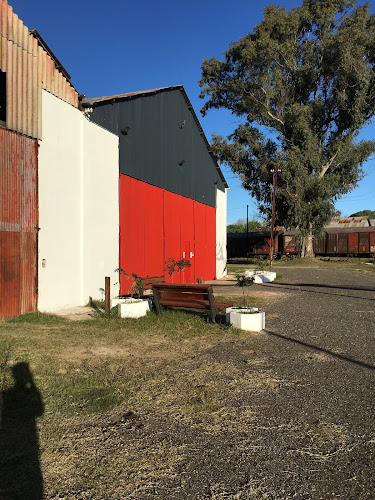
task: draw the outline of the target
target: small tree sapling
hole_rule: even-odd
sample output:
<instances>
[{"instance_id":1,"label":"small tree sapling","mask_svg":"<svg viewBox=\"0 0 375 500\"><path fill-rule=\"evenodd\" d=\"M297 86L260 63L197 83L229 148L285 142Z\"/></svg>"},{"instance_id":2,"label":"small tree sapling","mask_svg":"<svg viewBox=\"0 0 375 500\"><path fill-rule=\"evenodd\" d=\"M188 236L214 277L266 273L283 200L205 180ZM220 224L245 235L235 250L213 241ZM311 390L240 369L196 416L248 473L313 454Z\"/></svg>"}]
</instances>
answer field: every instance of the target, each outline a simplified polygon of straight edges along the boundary
<instances>
[{"instance_id":1,"label":"small tree sapling","mask_svg":"<svg viewBox=\"0 0 375 500\"><path fill-rule=\"evenodd\" d=\"M237 286L238 286L242 288L243 296L243 307L246 308L248 307L248 293L247 291L245 296L245 287L248 291L248 287L252 286L254 282L254 278L253 277L249 277L242 275L236 275L237 282Z\"/></svg>"}]
</instances>

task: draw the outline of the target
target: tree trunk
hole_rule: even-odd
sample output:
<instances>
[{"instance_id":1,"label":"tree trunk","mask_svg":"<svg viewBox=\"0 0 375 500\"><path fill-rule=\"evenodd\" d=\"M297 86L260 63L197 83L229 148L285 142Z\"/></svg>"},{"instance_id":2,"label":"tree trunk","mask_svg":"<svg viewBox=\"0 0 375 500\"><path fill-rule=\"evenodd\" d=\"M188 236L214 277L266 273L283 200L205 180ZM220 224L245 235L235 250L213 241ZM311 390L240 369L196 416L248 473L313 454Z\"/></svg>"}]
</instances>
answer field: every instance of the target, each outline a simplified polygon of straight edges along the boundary
<instances>
[{"instance_id":1,"label":"tree trunk","mask_svg":"<svg viewBox=\"0 0 375 500\"><path fill-rule=\"evenodd\" d=\"M316 255L314 255L313 242L313 236L311 232L308 235L303 237L301 243L300 252L300 256L304 258L312 258Z\"/></svg>"}]
</instances>

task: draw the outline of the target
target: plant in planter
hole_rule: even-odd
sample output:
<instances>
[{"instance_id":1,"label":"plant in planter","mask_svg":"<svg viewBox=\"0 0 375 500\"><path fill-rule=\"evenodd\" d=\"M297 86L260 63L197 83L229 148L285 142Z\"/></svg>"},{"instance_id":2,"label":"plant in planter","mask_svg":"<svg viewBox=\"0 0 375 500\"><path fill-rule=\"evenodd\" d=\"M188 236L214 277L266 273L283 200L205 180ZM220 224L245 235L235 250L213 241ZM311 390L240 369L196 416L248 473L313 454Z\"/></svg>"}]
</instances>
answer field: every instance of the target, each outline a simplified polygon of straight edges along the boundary
<instances>
[{"instance_id":1,"label":"plant in planter","mask_svg":"<svg viewBox=\"0 0 375 500\"><path fill-rule=\"evenodd\" d=\"M165 271L167 271L169 275L170 275L172 279L172 284L173 282L173 275L176 270L176 264L177 264L176 260L171 257L164 262L165 266Z\"/></svg>"},{"instance_id":2,"label":"plant in planter","mask_svg":"<svg viewBox=\"0 0 375 500\"><path fill-rule=\"evenodd\" d=\"M137 297L139 300L143 292L143 288L142 279L141 277L134 273L132 273L133 280L134 280L131 286L131 288L132 294L137 295Z\"/></svg>"},{"instance_id":3,"label":"plant in planter","mask_svg":"<svg viewBox=\"0 0 375 500\"><path fill-rule=\"evenodd\" d=\"M131 293L131 295L136 295L139 300L143 291L142 278L136 274L132 272L131 278L122 268L118 268L114 271L119 273L119 275L123 275L127 281L132 279L129 289Z\"/></svg>"},{"instance_id":4,"label":"plant in planter","mask_svg":"<svg viewBox=\"0 0 375 500\"><path fill-rule=\"evenodd\" d=\"M236 275L237 285L241 287L243 292L243 307L234 308L234 307L226 309L227 317L227 321L234 326L244 330L259 331L265 328L265 313L257 308L248 308L248 291L245 295L245 288L247 291L249 286L253 285L254 277L250 276Z\"/></svg>"},{"instance_id":5,"label":"plant in planter","mask_svg":"<svg viewBox=\"0 0 375 500\"><path fill-rule=\"evenodd\" d=\"M189 260L187 259L182 259L178 261L177 260L176 264L178 271L182 271L183 275L183 283L185 283L184 273L186 267L191 267L191 264Z\"/></svg>"},{"instance_id":6,"label":"plant in planter","mask_svg":"<svg viewBox=\"0 0 375 500\"><path fill-rule=\"evenodd\" d=\"M237 285L238 286L242 288L243 298L243 308L247 308L248 306L248 287L252 286L254 282L254 276L236 275ZM246 295L245 292L245 288L246 290Z\"/></svg>"},{"instance_id":7,"label":"plant in planter","mask_svg":"<svg viewBox=\"0 0 375 500\"><path fill-rule=\"evenodd\" d=\"M172 279L172 284L173 282L173 273L182 271L183 275L183 284L185 281L184 276L184 272L186 268L191 266L190 260L186 259L182 259L178 261L177 262L174 258L170 257L165 262L165 269L171 277Z\"/></svg>"},{"instance_id":8,"label":"plant in planter","mask_svg":"<svg viewBox=\"0 0 375 500\"><path fill-rule=\"evenodd\" d=\"M253 277L254 281L254 283L258 284L263 283L273 282L276 277L276 272L266 271L266 261L262 259L260 259L257 263L257 269L245 271L245 275L249 277Z\"/></svg>"},{"instance_id":9,"label":"plant in planter","mask_svg":"<svg viewBox=\"0 0 375 500\"><path fill-rule=\"evenodd\" d=\"M266 260L265 260L261 258L262 259L258 259L257 264L257 266L260 272L261 272L265 271L266 267Z\"/></svg>"},{"instance_id":10,"label":"plant in planter","mask_svg":"<svg viewBox=\"0 0 375 500\"><path fill-rule=\"evenodd\" d=\"M151 301L148 299L145 300L140 298L143 291L142 278L136 274L132 272L132 282L130 286L130 290L132 295L136 295L136 298L132 296L124 298L120 298L115 305L118 305L118 313L120 317L124 318L128 317L134 318L138 318L146 315L151 308ZM119 268L115 270L126 277L126 279L130 279L130 277L123 269Z\"/></svg>"}]
</instances>

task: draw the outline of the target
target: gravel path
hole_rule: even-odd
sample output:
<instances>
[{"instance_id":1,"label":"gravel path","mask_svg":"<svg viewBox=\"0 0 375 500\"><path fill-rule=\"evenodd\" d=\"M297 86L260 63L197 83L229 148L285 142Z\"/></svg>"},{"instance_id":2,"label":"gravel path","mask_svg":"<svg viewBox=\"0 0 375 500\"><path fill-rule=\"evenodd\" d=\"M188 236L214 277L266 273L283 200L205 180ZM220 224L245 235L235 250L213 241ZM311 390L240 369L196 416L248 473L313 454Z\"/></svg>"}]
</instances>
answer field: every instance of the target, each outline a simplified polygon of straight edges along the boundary
<instances>
[{"instance_id":1,"label":"gravel path","mask_svg":"<svg viewBox=\"0 0 375 500\"><path fill-rule=\"evenodd\" d=\"M258 346L279 379L285 381L279 390L262 400L259 413L264 431L256 437L259 445L255 467L256 473L268 492L273 491L273 498L336 498L375 498L375 286L375 276L341 270L283 269L284 281L260 287L283 291L285 295L273 305L266 306L266 335L257 341Z\"/></svg>"},{"instance_id":2,"label":"gravel path","mask_svg":"<svg viewBox=\"0 0 375 500\"><path fill-rule=\"evenodd\" d=\"M191 373L191 384L195 384L194 373L207 371L206 387L222 384L226 413L219 410L203 418L198 414L191 420L183 419L172 403L160 406L157 412L145 410L136 415L130 412L92 418L89 426L85 420L82 434L92 448L94 444L104 464L107 455L115 461L125 454L116 492L111 493L110 498L142 500L164 499L177 500L316 499L375 500L375 275L335 269L283 268L280 272L286 277L282 282L252 286L250 294L272 298L264 307L266 314L266 331L259 333L220 335L220 331L197 353L188 352L180 359L182 374ZM69 494L47 498L109 498L101 492L74 490L73 483ZM228 281L215 283L215 295L232 294L239 290Z\"/></svg>"},{"instance_id":3,"label":"gravel path","mask_svg":"<svg viewBox=\"0 0 375 500\"><path fill-rule=\"evenodd\" d=\"M183 362L190 367L192 375L203 367L218 367L218 381L231 387L231 392L225 395L225 408L230 409L230 413L213 414L201 420L198 414L191 423L173 417L173 408L160 408L160 412L140 415L143 427L127 437L129 446L141 449L146 461L144 467L151 462L147 450L162 450L165 455L174 452L177 458L169 473L159 468L154 472L155 476L142 474L138 485L125 498L138 500L165 499L171 500L324 499L375 499L375 331L374 326L375 292L375 276L341 270L297 269L282 269L285 280L278 283L254 285L249 294L273 293L272 302L266 305L266 331L233 338L218 335L211 345ZM218 294L222 283L216 283L214 292ZM216 384L214 377L208 383Z\"/></svg>"}]
</instances>

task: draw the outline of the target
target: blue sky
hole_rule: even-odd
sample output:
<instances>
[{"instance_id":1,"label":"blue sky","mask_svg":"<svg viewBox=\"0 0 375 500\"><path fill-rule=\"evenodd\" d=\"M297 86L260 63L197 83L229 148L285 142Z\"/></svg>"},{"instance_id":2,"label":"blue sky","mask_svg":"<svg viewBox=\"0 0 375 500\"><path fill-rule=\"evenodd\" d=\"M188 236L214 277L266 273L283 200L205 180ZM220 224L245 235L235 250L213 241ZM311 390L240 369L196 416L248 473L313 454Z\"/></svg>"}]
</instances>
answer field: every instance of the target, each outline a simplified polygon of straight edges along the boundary
<instances>
[{"instance_id":1,"label":"blue sky","mask_svg":"<svg viewBox=\"0 0 375 500\"><path fill-rule=\"evenodd\" d=\"M226 111L210 111L204 119L199 113L203 103L199 96L200 89L198 83L201 76L201 64L204 58L221 57L231 42L242 37L261 21L264 7L270 3L284 6L288 9L299 4L298 0L282 0L271 2L267 0L235 0L231 2L220 0L192 0L188 2L164 1L154 2L147 0L141 2L88 0L56 2L52 0L7 0L29 29L37 29L71 76L72 82L78 91L90 97L102 96L174 85L183 84L209 141L213 132L222 135L230 134L236 124L236 118ZM366 175L359 187L337 202L336 206L345 216L363 209L375 210L375 158L365 165ZM238 178L226 168L222 168L231 189L228 193L228 224L246 216L246 205L249 205L249 217L257 218L257 207L248 192L244 191ZM371 124L360 134L364 138L375 138L375 125Z\"/></svg>"}]
</instances>

